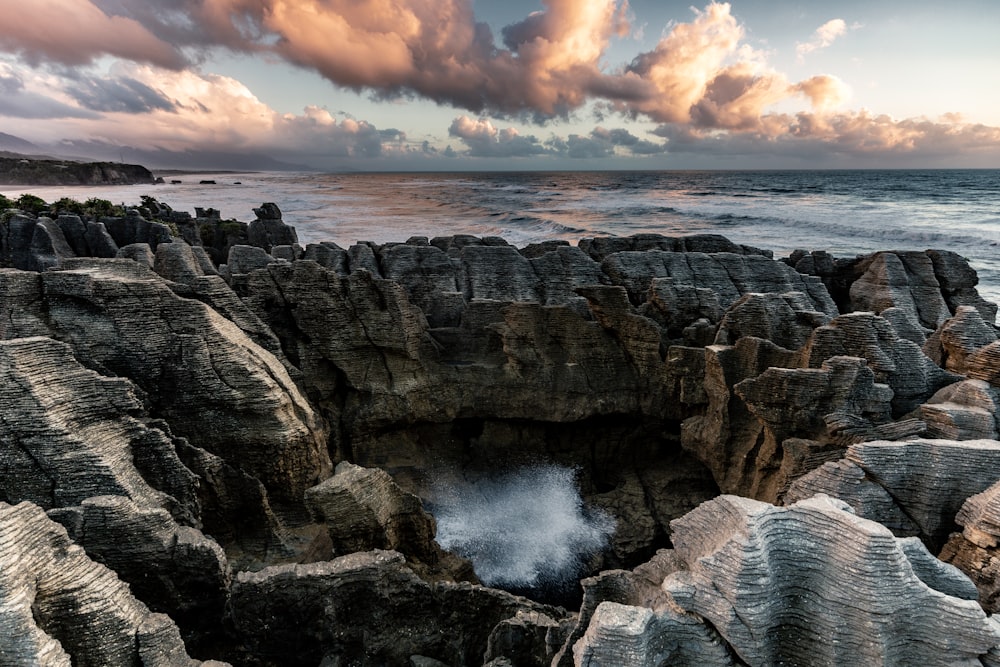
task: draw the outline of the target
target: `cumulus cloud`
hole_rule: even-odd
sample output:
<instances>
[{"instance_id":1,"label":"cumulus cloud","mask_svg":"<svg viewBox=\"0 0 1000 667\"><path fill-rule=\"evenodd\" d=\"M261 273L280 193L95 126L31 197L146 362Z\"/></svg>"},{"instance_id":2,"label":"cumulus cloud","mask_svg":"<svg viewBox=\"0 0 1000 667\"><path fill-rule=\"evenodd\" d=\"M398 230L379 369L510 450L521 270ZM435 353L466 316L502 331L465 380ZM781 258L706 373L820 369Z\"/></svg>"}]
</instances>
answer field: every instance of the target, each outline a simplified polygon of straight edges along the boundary
<instances>
[{"instance_id":1,"label":"cumulus cloud","mask_svg":"<svg viewBox=\"0 0 1000 667\"><path fill-rule=\"evenodd\" d=\"M745 156L762 154L810 157L818 155L855 157L898 156L908 158L969 154L1000 149L1000 128L944 120L934 121L924 118L899 120L883 114L874 114L864 110L831 114L804 112L796 114L770 114L752 131L722 133L703 130L689 125L662 124L653 133L665 139L667 151L674 153L690 153Z\"/></svg>"},{"instance_id":2,"label":"cumulus cloud","mask_svg":"<svg viewBox=\"0 0 1000 667\"><path fill-rule=\"evenodd\" d=\"M156 36L140 23L132 18L107 14L87 0L2 0L3 19L0 23L0 49L21 55L29 62L36 64L45 61L52 61L68 65L88 64L101 55L111 55L141 62L147 62L174 69L182 68L188 61L179 51Z\"/></svg>"},{"instance_id":3,"label":"cumulus cloud","mask_svg":"<svg viewBox=\"0 0 1000 667\"><path fill-rule=\"evenodd\" d=\"M85 108L102 112L122 112L134 114L148 113L155 110L176 111L175 103L147 84L129 77L115 78L86 76L67 87L66 92L74 98Z\"/></svg>"},{"instance_id":4,"label":"cumulus cloud","mask_svg":"<svg viewBox=\"0 0 1000 667\"><path fill-rule=\"evenodd\" d=\"M844 112L851 91L842 80L822 73L797 82L768 66L768 55L748 46L744 29L727 3L711 2L688 21L669 24L656 46L624 64L606 63L612 40L629 37L631 13L626 0L541 0L542 9L502 29L498 35L476 19L470 0L117 0L0 0L5 18L0 26L0 50L14 55L31 74L0 67L0 114L14 118L51 118L83 137L127 140L161 146L250 147L350 157L373 157L395 153L433 155L433 146L408 141L400 130L382 128L313 106L298 114L278 114L236 80L199 71L197 63L212 49L261 54L316 71L335 84L387 98L418 97L471 112L455 119L448 131L464 155L483 157L605 157L687 150L736 151L831 149L859 155L869 150L921 151L999 143L992 129L965 125L959 119L899 121L865 112ZM493 122L540 122L567 117L591 102L603 124L613 117L657 122L662 141L650 141L619 129L544 138ZM842 19L832 19L796 48L800 58L832 44L850 29ZM105 75L92 72L102 56L122 58L125 64ZM62 66L89 65L72 76L59 73ZM806 108L798 113L776 113L794 105ZM457 151L450 146L437 154L452 157Z\"/></svg>"},{"instance_id":5,"label":"cumulus cloud","mask_svg":"<svg viewBox=\"0 0 1000 667\"><path fill-rule=\"evenodd\" d=\"M286 156L345 157L377 157L406 139L398 129L382 130L362 120L339 118L317 106L306 107L301 114L280 114L261 101L243 84L233 78L187 70L173 71L146 65L120 63L103 76L49 76L48 88L38 92L25 89L14 95L0 96L0 114L24 118L50 118L45 127L48 134L56 133L77 139L183 152L192 147L205 151L265 151ZM9 88L19 73L9 67L0 69L0 74Z\"/></svg>"},{"instance_id":6,"label":"cumulus cloud","mask_svg":"<svg viewBox=\"0 0 1000 667\"><path fill-rule=\"evenodd\" d=\"M842 19L837 18L828 21L815 30L811 38L808 42L801 42L796 44L796 52L800 60L808 54L821 49L829 47L839 37L843 36L847 31L847 23Z\"/></svg>"},{"instance_id":7,"label":"cumulus cloud","mask_svg":"<svg viewBox=\"0 0 1000 667\"><path fill-rule=\"evenodd\" d=\"M454 120L449 129L449 134L461 140L467 148L467 155L477 157L505 158L544 155L577 159L592 159L607 158L622 154L639 155L650 155L664 152L665 144L642 139L623 128L607 129L599 126L586 135L574 134L563 137L554 134L544 141L539 140L535 135L521 135L515 127L500 129L487 119L473 119L463 115ZM449 147L453 156L455 151Z\"/></svg>"},{"instance_id":8,"label":"cumulus cloud","mask_svg":"<svg viewBox=\"0 0 1000 667\"><path fill-rule=\"evenodd\" d=\"M525 157L547 153L546 149L535 136L520 134L516 129L511 127L500 129L494 126L492 122L486 119L473 119L463 115L452 122L449 128L449 135L460 139L468 149L468 155L475 157Z\"/></svg>"}]
</instances>

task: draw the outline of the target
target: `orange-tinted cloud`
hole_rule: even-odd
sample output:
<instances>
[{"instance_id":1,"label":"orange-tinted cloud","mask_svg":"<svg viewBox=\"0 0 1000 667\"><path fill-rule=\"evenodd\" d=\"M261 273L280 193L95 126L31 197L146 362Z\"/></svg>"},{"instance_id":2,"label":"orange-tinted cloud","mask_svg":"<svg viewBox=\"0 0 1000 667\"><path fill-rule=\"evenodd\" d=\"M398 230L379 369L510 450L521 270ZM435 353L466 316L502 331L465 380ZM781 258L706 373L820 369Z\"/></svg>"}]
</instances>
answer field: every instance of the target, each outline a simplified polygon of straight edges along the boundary
<instances>
[{"instance_id":1,"label":"orange-tinted cloud","mask_svg":"<svg viewBox=\"0 0 1000 667\"><path fill-rule=\"evenodd\" d=\"M147 62L171 69L179 69L187 63L181 52L155 35L133 18L106 14L90 2L83 0L0 0L0 50L20 54L29 62L53 61L68 65L88 64L100 55L110 55L141 62Z\"/></svg>"},{"instance_id":2,"label":"orange-tinted cloud","mask_svg":"<svg viewBox=\"0 0 1000 667\"><path fill-rule=\"evenodd\" d=\"M846 22L842 19L837 18L826 22L813 33L812 38L807 42L796 44L796 52L800 59L810 53L830 46L837 38L846 34L847 30Z\"/></svg>"},{"instance_id":3,"label":"orange-tinted cloud","mask_svg":"<svg viewBox=\"0 0 1000 667\"><path fill-rule=\"evenodd\" d=\"M823 73L797 82L768 66L766 54L752 50L728 3L712 2L686 22L672 24L655 47L624 65L605 62L612 41L629 31L627 0L542 0L543 8L504 28L498 36L475 18L472 0L157 0L1 0L0 48L33 66L46 61L70 65L89 63L107 54L127 62L104 77L83 69L60 80L57 70L36 69L32 88L22 74L0 71L0 116L63 119L63 127L93 138L125 139L166 146L194 145L277 148L351 156L373 156L404 149L398 132L378 129L362 121L339 119L314 106L295 116L276 113L235 80L183 67L213 49L261 53L315 70L335 84L384 97L415 96L469 111L480 118L460 116L447 129L472 155L505 157L545 155L602 157L662 152L664 144L598 130L588 134L540 139L529 132L496 127L487 115L526 122L566 116L592 102L625 119L655 120L669 150L739 151L784 150L829 150L857 155L880 151L970 150L1000 145L995 129L965 124L959 119L901 121L864 112L844 112L850 89L840 79ZM849 28L836 18L821 26L798 50L800 56L828 46ZM125 123L123 114L142 114L142 123Z\"/></svg>"}]
</instances>

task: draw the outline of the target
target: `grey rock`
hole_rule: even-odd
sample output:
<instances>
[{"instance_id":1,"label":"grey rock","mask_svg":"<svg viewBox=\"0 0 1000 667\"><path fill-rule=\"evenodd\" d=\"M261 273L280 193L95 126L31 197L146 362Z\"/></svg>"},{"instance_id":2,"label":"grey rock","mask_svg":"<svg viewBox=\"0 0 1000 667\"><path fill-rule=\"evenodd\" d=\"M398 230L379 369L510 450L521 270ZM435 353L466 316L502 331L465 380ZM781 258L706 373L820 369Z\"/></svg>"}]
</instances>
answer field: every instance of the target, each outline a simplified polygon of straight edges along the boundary
<instances>
[{"instance_id":1,"label":"grey rock","mask_svg":"<svg viewBox=\"0 0 1000 667\"><path fill-rule=\"evenodd\" d=\"M305 502L314 520L325 525L336 555L379 549L387 549L403 553L417 571L428 576L445 576L475 580L471 564L443 551L435 542L436 526L434 518L425 511L419 497L401 490L385 471L342 462L337 466L334 476L305 491Z\"/></svg>"},{"instance_id":2,"label":"grey rock","mask_svg":"<svg viewBox=\"0 0 1000 667\"><path fill-rule=\"evenodd\" d=\"M450 664L482 664L492 629L505 620L515 618L519 612L544 615L558 623L565 615L564 610L539 604L502 592L467 583L427 583L406 567L403 556L393 551L358 552L321 563L269 567L257 572L240 572L234 582L229 614L234 633L259 660L281 661L287 665L316 665L323 659L359 665L407 664L411 655L420 655Z\"/></svg>"},{"instance_id":3,"label":"grey rock","mask_svg":"<svg viewBox=\"0 0 1000 667\"><path fill-rule=\"evenodd\" d=\"M673 522L675 550L688 568L667 576L662 587L677 608L699 616L716 629L742 661L750 665L781 664L920 664L950 665L962 660L971 664L997 643L996 630L975 601L952 596L932 587L943 583L949 591L957 580L953 567L935 561L929 554L913 555L921 546L895 538L883 525L853 515L845 504L822 495L782 508L734 496L721 496Z\"/></svg>"},{"instance_id":4,"label":"grey rock","mask_svg":"<svg viewBox=\"0 0 1000 667\"><path fill-rule=\"evenodd\" d=\"M0 542L4 547L0 554L0 587L3 603L0 615L0 659L5 664L81 665L188 666L203 664L189 657L176 626L164 615L151 613L148 608L132 596L127 585L118 579L112 571L88 558L82 549L71 542L63 528L47 518L41 508L26 502L14 506L0 501Z\"/></svg>"},{"instance_id":5,"label":"grey rock","mask_svg":"<svg viewBox=\"0 0 1000 667\"><path fill-rule=\"evenodd\" d=\"M955 528L954 518L967 498L988 488L996 479L995 471L1000 463L1000 442L993 440L959 441L919 439L905 442L867 442L853 445L847 450L845 463L828 464L793 483L788 499L803 498L813 493L835 494L853 507L858 514L883 523L906 536L917 535L931 546L939 547ZM896 507L888 506L887 495ZM883 489L885 493L873 488L873 484Z\"/></svg>"},{"instance_id":6,"label":"grey rock","mask_svg":"<svg viewBox=\"0 0 1000 667\"><path fill-rule=\"evenodd\" d=\"M962 527L961 531L953 533L939 555L942 560L955 566L969 577L978 591L978 601L986 612L995 613L1000 607L1000 554L997 549L1000 542L1000 481L984 491L968 498L954 520Z\"/></svg>"},{"instance_id":7,"label":"grey rock","mask_svg":"<svg viewBox=\"0 0 1000 667\"><path fill-rule=\"evenodd\" d=\"M269 264L276 260L264 250L260 247L245 245L235 245L230 248L227 261L228 273L231 275L251 273L256 270L264 268Z\"/></svg>"},{"instance_id":8,"label":"grey rock","mask_svg":"<svg viewBox=\"0 0 1000 667\"><path fill-rule=\"evenodd\" d=\"M266 253L270 253L274 246L292 245L298 243L298 239L295 229L283 222L280 209L273 203L263 203L260 208L255 208L254 212L257 218L248 225L247 232L250 245L263 249Z\"/></svg>"}]
</instances>

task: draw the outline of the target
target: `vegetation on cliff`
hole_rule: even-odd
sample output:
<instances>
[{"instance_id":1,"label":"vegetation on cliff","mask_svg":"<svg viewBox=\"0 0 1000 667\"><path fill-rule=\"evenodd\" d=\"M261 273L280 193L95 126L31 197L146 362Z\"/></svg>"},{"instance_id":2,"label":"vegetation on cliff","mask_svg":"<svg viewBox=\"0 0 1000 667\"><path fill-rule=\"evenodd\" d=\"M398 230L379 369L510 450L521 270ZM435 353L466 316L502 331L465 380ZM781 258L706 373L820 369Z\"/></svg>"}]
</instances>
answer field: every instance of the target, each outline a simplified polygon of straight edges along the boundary
<instances>
[{"instance_id":1,"label":"vegetation on cliff","mask_svg":"<svg viewBox=\"0 0 1000 667\"><path fill-rule=\"evenodd\" d=\"M13 157L0 156L0 184L7 185L125 185L145 183L153 183L155 179L152 173L142 165L104 162L77 162L68 160L38 159L17 156Z\"/></svg>"}]
</instances>

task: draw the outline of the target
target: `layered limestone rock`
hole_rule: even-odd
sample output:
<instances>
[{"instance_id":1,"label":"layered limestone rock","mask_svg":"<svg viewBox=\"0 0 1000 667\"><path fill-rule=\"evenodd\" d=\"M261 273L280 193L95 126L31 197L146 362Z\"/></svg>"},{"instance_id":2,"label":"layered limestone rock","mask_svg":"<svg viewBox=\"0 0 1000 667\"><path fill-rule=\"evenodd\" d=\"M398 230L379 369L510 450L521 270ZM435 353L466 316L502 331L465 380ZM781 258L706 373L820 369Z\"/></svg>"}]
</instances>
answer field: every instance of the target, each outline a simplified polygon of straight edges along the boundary
<instances>
[{"instance_id":1,"label":"layered limestone rock","mask_svg":"<svg viewBox=\"0 0 1000 667\"><path fill-rule=\"evenodd\" d=\"M969 498L955 517L962 530L953 534L940 553L940 559L957 567L970 578L978 590L980 604L986 612L994 614L1000 609L1000 552L997 547L1000 542L1000 481L984 491Z\"/></svg>"},{"instance_id":2,"label":"layered limestone rock","mask_svg":"<svg viewBox=\"0 0 1000 667\"><path fill-rule=\"evenodd\" d=\"M670 603L647 611L603 603L591 621L586 636L573 647L580 659L627 658L630 664L657 664L656 658L672 654L683 664L693 664L701 654L708 664L734 664L713 637L716 631L740 663L751 665L794 664L974 664L998 643L997 628L975 601L975 590L958 570L934 559L918 541L895 538L883 525L853 515L846 504L821 495L783 509L744 498L721 496L674 522L674 546L681 567L665 577L662 588Z\"/></svg>"},{"instance_id":3,"label":"layered limestone rock","mask_svg":"<svg viewBox=\"0 0 1000 667\"><path fill-rule=\"evenodd\" d=\"M558 623L565 615L564 610L537 604L510 594L466 583L428 583L409 570L401 554L389 551L370 551L347 555L328 562L270 567L254 573L242 572L236 575L230 605L230 620L235 633L257 664L316 665L321 663L365 665L409 664L412 655L439 660L446 664L483 664L493 629L521 613L535 616L535 623L549 627L556 636L541 646L526 635L527 646L553 650L563 642L558 635ZM507 655L519 653L525 646L506 643ZM531 660L545 664L552 656L533 655ZM494 639L492 660L507 656L495 654L501 643Z\"/></svg>"},{"instance_id":4,"label":"layered limestone rock","mask_svg":"<svg viewBox=\"0 0 1000 667\"><path fill-rule=\"evenodd\" d=\"M364 468L344 461L337 466L334 476L306 491L305 500L313 519L326 527L336 555L379 549L397 551L405 555L414 569L426 576L442 576L475 581L471 564L441 549L435 541L436 525L434 518L425 511L419 497L401 490L384 470Z\"/></svg>"},{"instance_id":5,"label":"layered limestone rock","mask_svg":"<svg viewBox=\"0 0 1000 667\"><path fill-rule=\"evenodd\" d=\"M858 515L882 523L901 536L917 535L932 547L940 546L955 527L953 519L969 497L986 489L996 480L1000 462L1000 442L993 440L957 441L919 439L905 442L869 442L853 445L848 449L844 461L828 463L793 482L785 499L789 503L821 493L837 497L852 506Z\"/></svg>"},{"instance_id":6,"label":"layered limestone rock","mask_svg":"<svg viewBox=\"0 0 1000 667\"><path fill-rule=\"evenodd\" d=\"M932 559L917 539L901 540L826 499L779 508L727 497L691 510L722 491L789 503L821 491L842 496L860 514L935 546L943 543L965 498L995 482L997 442L887 441L930 433L959 439L996 437L1000 348L968 263L948 253L884 253L847 260L800 252L786 262L715 236L671 238L656 235L515 247L496 237L411 238L407 243L299 246L276 206L265 204L249 227L201 210L193 221L157 207L158 224L135 214L103 222L8 217L0 251L0 268L0 403L0 500L38 502L95 558L112 567L153 610L169 612L196 653L251 664L573 664L769 664L780 661L837 663L974 661L1000 649L992 624L975 608L969 583ZM572 468L585 502L613 515L618 526L607 550L587 567L631 567L673 544L641 569L608 571L586 581L579 617L479 586L440 581L460 577L433 543L434 522L423 510L442 478L472 483L538 463ZM991 557L962 536L952 551L990 597ZM990 531L976 518L965 525L977 540ZM230 577L228 565L258 571Z\"/></svg>"},{"instance_id":7,"label":"layered limestone rock","mask_svg":"<svg viewBox=\"0 0 1000 667\"><path fill-rule=\"evenodd\" d=\"M64 529L47 518L40 507L26 502L13 506L0 501L0 663L12 665L94 665L175 666L209 664L190 659L177 628L166 615L152 613L130 594L129 587L117 578L113 571L89 559L81 548L71 542Z\"/></svg>"},{"instance_id":8,"label":"layered limestone rock","mask_svg":"<svg viewBox=\"0 0 1000 667\"><path fill-rule=\"evenodd\" d=\"M27 328L8 327L6 336L17 337L36 332L42 319L49 335L71 345L76 356L100 371L129 378L144 391L154 414L167 420L175 432L261 479L276 500L300 507L304 490L329 474L330 465L326 447L327 427L292 381L282 364L271 354L251 341L238 327L204 304L177 296L155 273L130 260L77 259L64 263L63 270L44 273L35 298L40 318L24 322Z\"/></svg>"}]
</instances>

